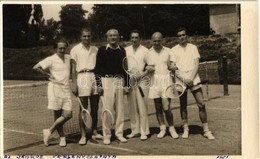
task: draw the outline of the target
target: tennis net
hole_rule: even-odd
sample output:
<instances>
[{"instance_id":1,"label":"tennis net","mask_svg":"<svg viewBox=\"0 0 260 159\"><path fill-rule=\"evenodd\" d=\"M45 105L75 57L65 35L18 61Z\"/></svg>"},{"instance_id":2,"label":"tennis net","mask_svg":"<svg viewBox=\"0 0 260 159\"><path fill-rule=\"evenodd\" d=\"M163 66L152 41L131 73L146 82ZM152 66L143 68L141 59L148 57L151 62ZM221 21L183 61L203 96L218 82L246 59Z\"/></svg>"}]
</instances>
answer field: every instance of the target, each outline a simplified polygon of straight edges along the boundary
<instances>
[{"instance_id":1,"label":"tennis net","mask_svg":"<svg viewBox=\"0 0 260 159\"><path fill-rule=\"evenodd\" d=\"M4 86L4 142L4 146L5 150L14 148L20 146L38 142L42 140L42 130L50 127L54 120L53 112L47 109L48 100L47 99L47 82L37 82L30 84L25 84ZM68 121L64 126L64 132L67 134L79 133L78 114L79 108L75 97L73 97L73 118ZM58 136L55 130L54 137L58 137Z\"/></svg>"}]
</instances>

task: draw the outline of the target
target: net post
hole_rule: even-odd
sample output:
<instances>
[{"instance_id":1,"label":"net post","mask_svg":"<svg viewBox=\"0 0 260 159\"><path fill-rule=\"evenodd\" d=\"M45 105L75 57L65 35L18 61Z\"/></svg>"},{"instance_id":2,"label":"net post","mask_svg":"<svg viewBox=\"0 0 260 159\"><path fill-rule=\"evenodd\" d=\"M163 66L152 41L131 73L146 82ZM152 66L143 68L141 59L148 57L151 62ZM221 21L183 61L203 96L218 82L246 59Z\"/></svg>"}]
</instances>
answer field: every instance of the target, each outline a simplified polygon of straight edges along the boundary
<instances>
[{"instance_id":1,"label":"net post","mask_svg":"<svg viewBox=\"0 0 260 159\"><path fill-rule=\"evenodd\" d=\"M228 92L228 70L227 61L227 57L225 56L223 56L222 64L223 70L223 82L224 92L224 96L228 96L229 95Z\"/></svg>"}]
</instances>

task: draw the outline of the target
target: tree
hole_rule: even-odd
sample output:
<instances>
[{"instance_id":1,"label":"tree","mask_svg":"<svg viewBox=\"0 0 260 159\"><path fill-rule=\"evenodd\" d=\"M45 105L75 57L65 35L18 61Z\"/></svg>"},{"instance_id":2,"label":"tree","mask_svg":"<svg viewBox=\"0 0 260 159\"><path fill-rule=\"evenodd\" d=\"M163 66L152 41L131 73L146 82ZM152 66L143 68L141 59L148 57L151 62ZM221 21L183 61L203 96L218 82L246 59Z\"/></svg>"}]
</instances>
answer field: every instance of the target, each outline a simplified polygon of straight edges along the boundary
<instances>
[{"instance_id":1,"label":"tree","mask_svg":"<svg viewBox=\"0 0 260 159\"><path fill-rule=\"evenodd\" d=\"M31 27L28 23L30 18L34 19L36 23L40 23L42 16L42 10L41 5L36 4L32 5L28 4L29 5L20 5L8 4L4 4L3 7L3 46L6 47L12 47L10 48L17 47L15 48L25 47L29 46L30 42L30 41L27 40L32 40L31 35L31 31L35 32L33 35L35 42L34 45L38 43L37 42L39 34L37 26ZM32 6L35 8L34 13L31 18Z\"/></svg>"},{"instance_id":2,"label":"tree","mask_svg":"<svg viewBox=\"0 0 260 159\"><path fill-rule=\"evenodd\" d=\"M64 36L69 39L76 40L79 38L81 28L87 25L87 22L84 16L89 11L83 10L82 5L66 5L61 7L62 8L60 12L61 26L62 31Z\"/></svg>"},{"instance_id":3,"label":"tree","mask_svg":"<svg viewBox=\"0 0 260 159\"><path fill-rule=\"evenodd\" d=\"M106 31L112 27L117 28L122 35L128 39L129 39L129 34L131 30L136 29L140 30L143 34L144 38L150 38L153 32L158 31L162 32L166 36L175 36L178 27L182 26L187 28L191 34L209 34L209 20L208 5L192 4L187 4L183 5L177 4L168 5L160 4L138 5L139 4L129 5L110 5L98 4L93 6L93 13L88 19L91 25L93 31L96 38L100 38L104 35Z\"/></svg>"},{"instance_id":4,"label":"tree","mask_svg":"<svg viewBox=\"0 0 260 159\"><path fill-rule=\"evenodd\" d=\"M32 5L16 5L6 4L4 5L3 6L3 46L6 47L19 47L21 46L20 41L21 37L28 31L28 27L27 23L30 17L30 13L32 9L31 6Z\"/></svg>"}]
</instances>

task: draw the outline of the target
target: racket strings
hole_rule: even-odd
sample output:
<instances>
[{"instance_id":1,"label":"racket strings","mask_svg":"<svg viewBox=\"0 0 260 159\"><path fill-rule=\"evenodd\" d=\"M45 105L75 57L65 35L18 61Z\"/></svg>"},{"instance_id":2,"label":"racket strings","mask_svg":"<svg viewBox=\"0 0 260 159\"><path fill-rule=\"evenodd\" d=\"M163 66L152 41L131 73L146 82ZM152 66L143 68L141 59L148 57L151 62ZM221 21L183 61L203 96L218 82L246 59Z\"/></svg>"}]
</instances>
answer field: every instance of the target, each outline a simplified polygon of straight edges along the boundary
<instances>
[{"instance_id":1,"label":"racket strings","mask_svg":"<svg viewBox=\"0 0 260 159\"><path fill-rule=\"evenodd\" d=\"M183 93L177 90L178 85L176 88L176 84L173 84L169 86L166 90L166 96L169 98L177 98L181 96L182 94Z\"/></svg>"},{"instance_id":2,"label":"racket strings","mask_svg":"<svg viewBox=\"0 0 260 159\"><path fill-rule=\"evenodd\" d=\"M81 113L82 119L86 127L86 128L91 129L92 127L92 119L88 111L83 109Z\"/></svg>"},{"instance_id":3,"label":"racket strings","mask_svg":"<svg viewBox=\"0 0 260 159\"><path fill-rule=\"evenodd\" d=\"M114 120L113 115L109 110L105 110L103 113L103 118L104 122L103 120L105 128L107 129L111 129L114 125Z\"/></svg>"}]
</instances>

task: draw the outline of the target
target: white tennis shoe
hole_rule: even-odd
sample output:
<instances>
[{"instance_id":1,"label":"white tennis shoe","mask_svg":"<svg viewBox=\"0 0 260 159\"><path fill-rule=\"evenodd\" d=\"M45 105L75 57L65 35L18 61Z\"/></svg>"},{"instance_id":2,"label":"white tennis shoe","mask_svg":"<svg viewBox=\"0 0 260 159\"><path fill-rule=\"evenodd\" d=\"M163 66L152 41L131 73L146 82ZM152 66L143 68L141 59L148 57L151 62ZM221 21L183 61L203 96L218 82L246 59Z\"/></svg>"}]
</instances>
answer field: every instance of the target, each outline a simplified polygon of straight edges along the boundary
<instances>
[{"instance_id":1,"label":"white tennis shoe","mask_svg":"<svg viewBox=\"0 0 260 159\"><path fill-rule=\"evenodd\" d=\"M179 136L176 131L174 127L170 127L169 130L171 137L175 139L179 138Z\"/></svg>"},{"instance_id":2,"label":"white tennis shoe","mask_svg":"<svg viewBox=\"0 0 260 159\"><path fill-rule=\"evenodd\" d=\"M122 143L126 143L127 141L127 139L122 136L117 137L117 139Z\"/></svg>"},{"instance_id":3,"label":"white tennis shoe","mask_svg":"<svg viewBox=\"0 0 260 159\"><path fill-rule=\"evenodd\" d=\"M163 138L165 136L166 132L166 125L160 125L160 132L161 133L157 134L157 138Z\"/></svg>"},{"instance_id":4,"label":"white tennis shoe","mask_svg":"<svg viewBox=\"0 0 260 159\"><path fill-rule=\"evenodd\" d=\"M43 137L44 145L47 146L48 146L49 142L48 144L49 141L48 141L51 134L49 129L43 129Z\"/></svg>"},{"instance_id":5,"label":"white tennis shoe","mask_svg":"<svg viewBox=\"0 0 260 159\"><path fill-rule=\"evenodd\" d=\"M144 141L148 139L147 135L141 135L140 139L142 140L140 141Z\"/></svg>"},{"instance_id":6,"label":"white tennis shoe","mask_svg":"<svg viewBox=\"0 0 260 159\"><path fill-rule=\"evenodd\" d=\"M102 135L97 133L98 134L94 134L92 135L92 139L96 140L94 139L99 140L103 139L103 136Z\"/></svg>"},{"instance_id":7,"label":"white tennis shoe","mask_svg":"<svg viewBox=\"0 0 260 159\"><path fill-rule=\"evenodd\" d=\"M138 133L136 134L132 133L130 134L129 134L125 137L130 138L139 137L141 135Z\"/></svg>"},{"instance_id":8,"label":"white tennis shoe","mask_svg":"<svg viewBox=\"0 0 260 159\"><path fill-rule=\"evenodd\" d=\"M182 137L183 139L187 139L189 136L189 131L188 130L184 130L183 135L182 133Z\"/></svg>"},{"instance_id":9,"label":"white tennis shoe","mask_svg":"<svg viewBox=\"0 0 260 159\"><path fill-rule=\"evenodd\" d=\"M103 141L104 145L110 145L111 142L110 139L106 138L105 137Z\"/></svg>"},{"instance_id":10,"label":"white tennis shoe","mask_svg":"<svg viewBox=\"0 0 260 159\"><path fill-rule=\"evenodd\" d=\"M86 143L86 137L81 137L81 139L79 141L79 145L85 145Z\"/></svg>"},{"instance_id":11,"label":"white tennis shoe","mask_svg":"<svg viewBox=\"0 0 260 159\"><path fill-rule=\"evenodd\" d=\"M65 147L66 145L66 138L64 137L60 137L60 141L59 146L61 147Z\"/></svg>"},{"instance_id":12,"label":"white tennis shoe","mask_svg":"<svg viewBox=\"0 0 260 159\"><path fill-rule=\"evenodd\" d=\"M211 131L205 131L203 136L210 140L214 140L215 138L212 133Z\"/></svg>"}]
</instances>

